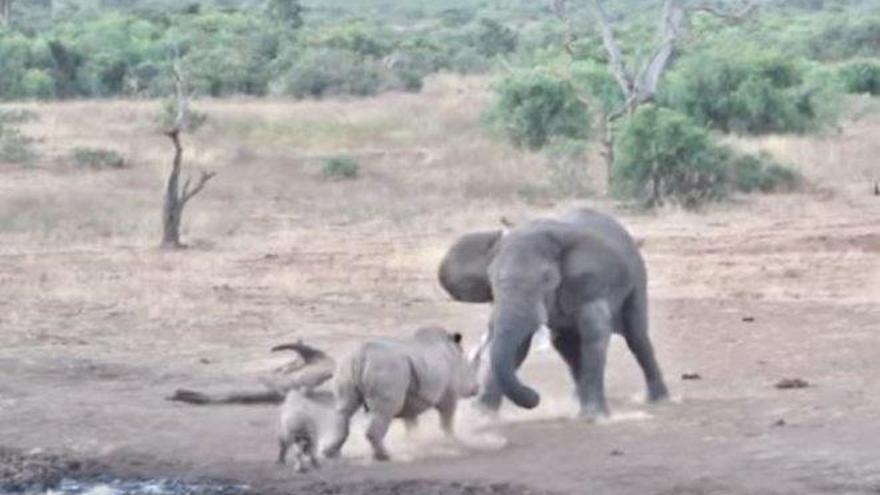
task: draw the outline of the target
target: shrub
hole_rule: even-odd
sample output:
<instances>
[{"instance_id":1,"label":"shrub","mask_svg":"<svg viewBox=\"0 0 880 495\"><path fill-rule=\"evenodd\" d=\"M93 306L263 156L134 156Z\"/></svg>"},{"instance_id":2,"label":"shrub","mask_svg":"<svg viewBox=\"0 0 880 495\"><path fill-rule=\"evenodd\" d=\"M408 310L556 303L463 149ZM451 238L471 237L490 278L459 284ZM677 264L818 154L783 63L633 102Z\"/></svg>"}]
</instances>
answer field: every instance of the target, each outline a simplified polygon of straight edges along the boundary
<instances>
[{"instance_id":1,"label":"shrub","mask_svg":"<svg viewBox=\"0 0 880 495\"><path fill-rule=\"evenodd\" d=\"M0 109L0 126L7 124L16 124L31 121L37 119L37 114L32 111L24 109L14 109L6 110Z\"/></svg>"},{"instance_id":2,"label":"shrub","mask_svg":"<svg viewBox=\"0 0 880 495\"><path fill-rule=\"evenodd\" d=\"M175 98L165 98L155 119L159 127L164 130L170 129L175 123L177 116L177 102ZM182 131L183 130L187 132L195 132L207 122L208 117L206 113L194 109L191 103L187 107L187 112Z\"/></svg>"},{"instance_id":3,"label":"shrub","mask_svg":"<svg viewBox=\"0 0 880 495\"><path fill-rule=\"evenodd\" d=\"M292 66L288 75L282 84L285 93L298 97L321 97L342 94L365 96L376 94L384 83L384 77L377 63L362 58L348 50L323 48L308 50Z\"/></svg>"},{"instance_id":4,"label":"shrub","mask_svg":"<svg viewBox=\"0 0 880 495\"><path fill-rule=\"evenodd\" d=\"M792 191L797 189L802 184L802 177L795 171L772 161L769 156L763 155L758 156L746 154L733 154L729 161L729 172L733 188L738 191L746 193L758 192L767 193Z\"/></svg>"},{"instance_id":5,"label":"shrub","mask_svg":"<svg viewBox=\"0 0 880 495\"><path fill-rule=\"evenodd\" d=\"M709 134L686 116L673 110L649 104L641 107L620 127L616 145L612 185L618 194L638 199L649 207L658 206L671 201L688 208L698 207L707 202L722 198L725 193L727 154L711 142Z\"/></svg>"},{"instance_id":6,"label":"shrub","mask_svg":"<svg viewBox=\"0 0 880 495\"><path fill-rule=\"evenodd\" d=\"M880 62L868 59L863 59L859 60L853 60L842 66L839 73L846 91L850 93L867 93L872 95L876 95L880 94Z\"/></svg>"},{"instance_id":7,"label":"shrub","mask_svg":"<svg viewBox=\"0 0 880 495\"><path fill-rule=\"evenodd\" d=\"M589 137L591 126L590 112L586 105L577 98L571 85L545 71L536 70L525 73L516 74L505 79L495 87L495 100L487 115L489 122L502 131L515 145L535 150L544 147L553 137L563 137L575 139L585 139Z\"/></svg>"},{"instance_id":8,"label":"shrub","mask_svg":"<svg viewBox=\"0 0 880 495\"><path fill-rule=\"evenodd\" d=\"M122 155L115 151L106 149L96 148L83 148L75 148L72 153L73 164L78 167L99 169L110 168L119 169L125 167L125 161Z\"/></svg>"},{"instance_id":9,"label":"shrub","mask_svg":"<svg viewBox=\"0 0 880 495\"><path fill-rule=\"evenodd\" d=\"M700 53L683 59L674 71L670 73L660 98L662 102L688 115L697 122L726 132L731 131L739 133L801 132L820 125L828 113L821 110L824 99L834 99L828 94L830 88L823 87L820 79L808 77L808 72L803 65L781 55L761 53L756 54L748 50L720 54Z\"/></svg>"},{"instance_id":10,"label":"shrub","mask_svg":"<svg viewBox=\"0 0 880 495\"><path fill-rule=\"evenodd\" d=\"M325 178L332 179L353 179L359 176L360 167L358 163L354 158L347 156L337 156L325 159L322 168L322 173Z\"/></svg>"},{"instance_id":11,"label":"shrub","mask_svg":"<svg viewBox=\"0 0 880 495\"><path fill-rule=\"evenodd\" d=\"M478 53L488 57L493 57L510 53L516 50L518 39L517 32L492 19L484 18L480 20L475 42Z\"/></svg>"},{"instance_id":12,"label":"shrub","mask_svg":"<svg viewBox=\"0 0 880 495\"><path fill-rule=\"evenodd\" d=\"M401 69L395 71L399 84L401 89L411 92L419 92L423 88L424 82L422 73L416 70L408 69Z\"/></svg>"},{"instance_id":13,"label":"shrub","mask_svg":"<svg viewBox=\"0 0 880 495\"><path fill-rule=\"evenodd\" d=\"M33 157L33 153L30 147L33 140L23 134L17 129L7 124L0 123L0 162L13 163L25 163Z\"/></svg>"},{"instance_id":14,"label":"shrub","mask_svg":"<svg viewBox=\"0 0 880 495\"><path fill-rule=\"evenodd\" d=\"M54 97L54 84L50 75L45 71L37 69L30 69L25 72L21 82L23 95L33 98L42 99L49 99Z\"/></svg>"}]
</instances>

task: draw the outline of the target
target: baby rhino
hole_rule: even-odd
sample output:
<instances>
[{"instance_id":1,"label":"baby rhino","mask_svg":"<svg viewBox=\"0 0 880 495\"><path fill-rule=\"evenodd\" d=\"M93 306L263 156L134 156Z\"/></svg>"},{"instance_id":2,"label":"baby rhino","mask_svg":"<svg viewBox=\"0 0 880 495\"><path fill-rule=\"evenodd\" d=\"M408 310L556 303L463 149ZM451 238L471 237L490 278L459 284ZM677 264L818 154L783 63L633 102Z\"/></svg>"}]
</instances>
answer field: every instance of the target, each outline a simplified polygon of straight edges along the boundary
<instances>
[{"instance_id":1,"label":"baby rhino","mask_svg":"<svg viewBox=\"0 0 880 495\"><path fill-rule=\"evenodd\" d=\"M411 338L404 340L377 340L364 343L338 364L335 376L336 417L335 437L324 450L325 457L336 457L348 436L350 418L362 405L369 414L369 424L366 435L372 447L375 460L388 460L389 456L383 441L393 418L401 418L411 426L418 415L432 408L439 412L442 428L448 435L452 435L454 413L459 398L471 397L477 393L478 385L473 371L462 350L460 333L452 334L440 327L425 327L417 330Z\"/></svg>"}]
</instances>

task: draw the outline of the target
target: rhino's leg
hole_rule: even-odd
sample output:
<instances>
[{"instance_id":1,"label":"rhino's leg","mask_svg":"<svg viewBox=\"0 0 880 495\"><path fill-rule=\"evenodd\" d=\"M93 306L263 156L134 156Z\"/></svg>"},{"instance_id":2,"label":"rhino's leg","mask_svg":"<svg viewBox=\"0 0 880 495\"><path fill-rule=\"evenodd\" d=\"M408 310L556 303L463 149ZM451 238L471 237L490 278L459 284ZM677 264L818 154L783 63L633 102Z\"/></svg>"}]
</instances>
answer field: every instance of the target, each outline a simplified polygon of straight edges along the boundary
<instances>
[{"instance_id":1,"label":"rhino's leg","mask_svg":"<svg viewBox=\"0 0 880 495\"><path fill-rule=\"evenodd\" d=\"M441 427L447 437L454 437L454 418L457 404L457 400L453 397L446 397L438 404L436 408L439 414Z\"/></svg>"},{"instance_id":2,"label":"rhino's leg","mask_svg":"<svg viewBox=\"0 0 880 495\"><path fill-rule=\"evenodd\" d=\"M301 473L305 472L307 470L306 466L304 462L304 455L303 446L301 442L295 442L293 447L295 452L294 459L294 468L296 472Z\"/></svg>"},{"instance_id":3,"label":"rhino's leg","mask_svg":"<svg viewBox=\"0 0 880 495\"><path fill-rule=\"evenodd\" d=\"M418 425L418 420L417 416L408 416L402 418L406 431L407 435L411 435L414 432Z\"/></svg>"},{"instance_id":4,"label":"rhino's leg","mask_svg":"<svg viewBox=\"0 0 880 495\"><path fill-rule=\"evenodd\" d=\"M350 420L361 404L359 397L355 392L350 394L344 394L339 396L339 402L336 407L334 422L333 435L331 440L323 451L324 456L328 458L333 458L338 456L341 449L348 437Z\"/></svg>"},{"instance_id":5,"label":"rhino's leg","mask_svg":"<svg viewBox=\"0 0 880 495\"><path fill-rule=\"evenodd\" d=\"M373 451L373 458L378 461L388 461L390 457L384 445L384 438L387 432L393 417L382 411L374 410L370 414L370 421L367 429L366 436L372 447Z\"/></svg>"}]
</instances>

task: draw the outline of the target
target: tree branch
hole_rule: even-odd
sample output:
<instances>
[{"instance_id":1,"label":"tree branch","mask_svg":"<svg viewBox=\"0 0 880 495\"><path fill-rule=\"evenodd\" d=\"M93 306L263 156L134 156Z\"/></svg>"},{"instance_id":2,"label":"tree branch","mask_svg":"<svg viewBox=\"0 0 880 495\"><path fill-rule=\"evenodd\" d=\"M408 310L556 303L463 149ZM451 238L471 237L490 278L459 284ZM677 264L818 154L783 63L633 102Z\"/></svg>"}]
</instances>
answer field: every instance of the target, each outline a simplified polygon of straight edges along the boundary
<instances>
[{"instance_id":1,"label":"tree branch","mask_svg":"<svg viewBox=\"0 0 880 495\"><path fill-rule=\"evenodd\" d=\"M659 43L648 63L643 67L635 83L634 102L637 105L651 99L656 91L660 77L671 60L677 41L681 33L681 25L684 18L684 12L679 0L667 0L664 5L661 22L658 27Z\"/></svg>"},{"instance_id":2,"label":"tree branch","mask_svg":"<svg viewBox=\"0 0 880 495\"><path fill-rule=\"evenodd\" d=\"M758 9L758 2L756 1L746 3L740 11L736 12L732 12L724 11L715 6L708 4L700 4L686 7L687 12L704 12L723 19L735 21L741 20L749 16Z\"/></svg>"},{"instance_id":3,"label":"tree branch","mask_svg":"<svg viewBox=\"0 0 880 495\"><path fill-rule=\"evenodd\" d=\"M200 174L195 186L191 191L185 191L191 179L187 178L185 189L181 196L181 201L184 205L193 197L197 195L204 188L208 181L216 175L216 172L206 172L202 170L198 172Z\"/></svg>"},{"instance_id":4,"label":"tree branch","mask_svg":"<svg viewBox=\"0 0 880 495\"><path fill-rule=\"evenodd\" d=\"M612 23L609 17L603 7L600 0L592 0L591 4L593 8L595 16L600 25L600 31L604 47L609 57L609 66L614 77L627 97L633 92L633 79L626 67L622 57L621 51L614 35Z\"/></svg>"}]
</instances>

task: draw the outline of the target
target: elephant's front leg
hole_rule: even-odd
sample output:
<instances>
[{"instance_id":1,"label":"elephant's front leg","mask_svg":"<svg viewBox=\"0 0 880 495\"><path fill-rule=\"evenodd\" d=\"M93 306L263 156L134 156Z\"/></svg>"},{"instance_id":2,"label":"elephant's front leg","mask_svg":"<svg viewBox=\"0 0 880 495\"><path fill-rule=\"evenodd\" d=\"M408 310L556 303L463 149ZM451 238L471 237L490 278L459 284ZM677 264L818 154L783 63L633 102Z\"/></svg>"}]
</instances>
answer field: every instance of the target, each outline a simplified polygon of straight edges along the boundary
<instances>
[{"instance_id":1,"label":"elephant's front leg","mask_svg":"<svg viewBox=\"0 0 880 495\"><path fill-rule=\"evenodd\" d=\"M486 346L478 356L480 360L478 369L480 384L480 390L476 400L479 405L485 410L494 413L498 411L502 402L503 394L494 376L488 350L490 347ZM517 351L515 363L517 369L521 366L528 354L531 344L531 339L526 339Z\"/></svg>"},{"instance_id":2,"label":"elephant's front leg","mask_svg":"<svg viewBox=\"0 0 880 495\"><path fill-rule=\"evenodd\" d=\"M579 376L577 380L577 390L580 403L580 417L592 421L608 415L608 409L605 396L604 385L604 376L608 346L612 332L612 313L606 300L601 299L588 303L582 307L578 320L578 332L580 348L580 357Z\"/></svg>"}]
</instances>

